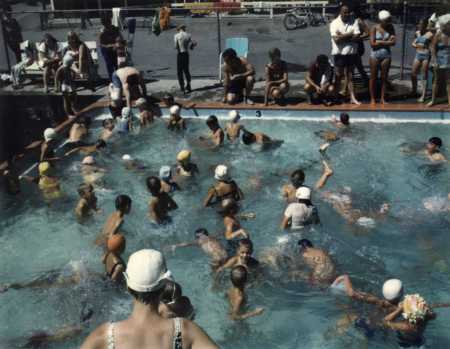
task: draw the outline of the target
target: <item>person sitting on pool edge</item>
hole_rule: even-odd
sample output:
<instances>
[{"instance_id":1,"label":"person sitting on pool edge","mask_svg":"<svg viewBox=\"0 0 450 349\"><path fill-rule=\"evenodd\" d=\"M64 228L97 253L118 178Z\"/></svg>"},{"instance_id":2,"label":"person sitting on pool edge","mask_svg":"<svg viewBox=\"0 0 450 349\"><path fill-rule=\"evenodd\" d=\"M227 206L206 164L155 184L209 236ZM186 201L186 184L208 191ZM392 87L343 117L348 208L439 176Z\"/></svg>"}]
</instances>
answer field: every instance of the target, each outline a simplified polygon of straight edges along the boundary
<instances>
[{"instance_id":1,"label":"person sitting on pool edge","mask_svg":"<svg viewBox=\"0 0 450 349\"><path fill-rule=\"evenodd\" d=\"M122 226L124 222L124 217L130 213L132 204L132 201L130 197L126 195L118 195L115 200L115 205L116 211L111 214L106 221L103 227L101 234L97 237L96 242L97 245L101 245L106 243L107 239L113 235L118 233Z\"/></svg>"},{"instance_id":2,"label":"person sitting on pool edge","mask_svg":"<svg viewBox=\"0 0 450 349\"><path fill-rule=\"evenodd\" d=\"M199 173L199 169L195 163L191 162L191 155L192 155L191 151L187 150L181 150L177 155L177 162L176 173L178 176L185 177L192 177L198 174Z\"/></svg>"},{"instance_id":3,"label":"person sitting on pool edge","mask_svg":"<svg viewBox=\"0 0 450 349\"><path fill-rule=\"evenodd\" d=\"M242 266L237 266L232 269L230 275L232 286L228 291L227 294L230 305L230 316L232 320L243 320L247 319L251 317L257 316L263 314L264 308L259 307L252 311L244 312L245 304L247 300L245 289L248 279L248 272L246 268Z\"/></svg>"},{"instance_id":4,"label":"person sitting on pool edge","mask_svg":"<svg viewBox=\"0 0 450 349\"><path fill-rule=\"evenodd\" d=\"M286 62L281 59L281 51L277 48L272 48L269 52L270 63L266 65L265 70L266 79L265 92L264 104L267 106L269 103L269 98L271 98L276 102L277 102L283 99L289 90L288 71Z\"/></svg>"},{"instance_id":5,"label":"person sitting on pool edge","mask_svg":"<svg viewBox=\"0 0 450 349\"><path fill-rule=\"evenodd\" d=\"M307 187L301 186L296 191L296 196L297 202L293 202L289 204L285 211L283 221L282 219L281 228L284 229L290 228L292 230L304 229L307 226L321 223L320 222L317 209L312 203L311 200L311 189Z\"/></svg>"},{"instance_id":6,"label":"person sitting on pool edge","mask_svg":"<svg viewBox=\"0 0 450 349\"><path fill-rule=\"evenodd\" d=\"M246 145L248 145L257 144L262 146L262 150L266 150L270 148L278 147L282 145L284 141L282 140L276 140L272 139L268 136L263 133L259 132L252 133L244 128L242 136L242 142Z\"/></svg>"},{"instance_id":7,"label":"person sitting on pool edge","mask_svg":"<svg viewBox=\"0 0 450 349\"><path fill-rule=\"evenodd\" d=\"M226 131L227 139L232 142L240 138L240 132L244 129L243 125L239 124L239 121L241 117L238 111L237 110L233 110L228 113L230 121L226 125Z\"/></svg>"},{"instance_id":8,"label":"person sitting on pool edge","mask_svg":"<svg viewBox=\"0 0 450 349\"><path fill-rule=\"evenodd\" d=\"M336 99L336 94L335 87L333 83L334 79L334 71L329 61L329 58L325 55L319 55L309 69L305 78L306 82L304 88L307 95L309 104L322 103L328 106L332 105Z\"/></svg>"},{"instance_id":9,"label":"person sitting on pool edge","mask_svg":"<svg viewBox=\"0 0 450 349\"><path fill-rule=\"evenodd\" d=\"M98 212L101 210L97 206L97 198L94 191L94 187L90 184L83 183L78 186L78 192L80 199L75 209L76 216L81 219L89 216L93 212Z\"/></svg>"},{"instance_id":10,"label":"person sitting on pool edge","mask_svg":"<svg viewBox=\"0 0 450 349\"><path fill-rule=\"evenodd\" d=\"M235 181L231 179L228 173L228 167L224 165L218 165L215 170L215 178L217 182L214 186L209 189L207 196L204 201L203 206L207 207L217 203L221 203L224 199L233 198L236 202L245 198L243 193Z\"/></svg>"},{"instance_id":11,"label":"person sitting on pool edge","mask_svg":"<svg viewBox=\"0 0 450 349\"><path fill-rule=\"evenodd\" d=\"M106 276L112 281L118 284L123 284L124 282L123 274L126 268L125 263L121 257L121 255L125 250L126 245L126 241L125 237L121 234L114 234L108 238L106 246L107 250L102 259L102 263L104 264Z\"/></svg>"},{"instance_id":12,"label":"person sitting on pool edge","mask_svg":"<svg viewBox=\"0 0 450 349\"><path fill-rule=\"evenodd\" d=\"M226 250L217 238L210 236L208 231L204 228L200 228L195 231L195 240L191 242L181 243L176 244L169 247L174 253L177 248L192 247L200 247L203 251L210 259L210 264L213 271L215 271L221 266L228 260L228 255Z\"/></svg>"},{"instance_id":13,"label":"person sitting on pool edge","mask_svg":"<svg viewBox=\"0 0 450 349\"><path fill-rule=\"evenodd\" d=\"M161 190L169 194L181 189L177 183L172 179L172 171L170 166L162 166L160 169L159 174L161 186Z\"/></svg>"},{"instance_id":14,"label":"person sitting on pool edge","mask_svg":"<svg viewBox=\"0 0 450 349\"><path fill-rule=\"evenodd\" d=\"M140 121L140 125L143 126L147 126L154 122L154 115L152 111L148 108L146 99L141 97L135 102L136 106L139 110L139 114L138 117Z\"/></svg>"},{"instance_id":15,"label":"person sitting on pool edge","mask_svg":"<svg viewBox=\"0 0 450 349\"><path fill-rule=\"evenodd\" d=\"M169 120L166 128L172 131L177 131L186 130L186 124L185 120L181 117L180 113L181 109L178 105L174 105L169 108L170 115Z\"/></svg>"},{"instance_id":16,"label":"person sitting on pool edge","mask_svg":"<svg viewBox=\"0 0 450 349\"><path fill-rule=\"evenodd\" d=\"M248 271L254 271L258 269L260 264L259 261L252 257L253 251L253 242L249 239L239 239L239 244L235 255L231 257L221 266L215 270L219 275L223 270L233 268L237 266L241 266L245 267Z\"/></svg>"},{"instance_id":17,"label":"person sitting on pool edge","mask_svg":"<svg viewBox=\"0 0 450 349\"><path fill-rule=\"evenodd\" d=\"M446 159L442 153L441 154L440 149L442 146L442 142L441 138L437 137L433 137L428 140L425 151L426 154L429 159L434 162L446 161Z\"/></svg>"},{"instance_id":18,"label":"person sitting on pool edge","mask_svg":"<svg viewBox=\"0 0 450 349\"><path fill-rule=\"evenodd\" d=\"M224 133L222 128L221 128L217 118L215 115L210 115L206 121L207 126L211 130L211 134L207 137L201 136L199 138L200 141L204 141L204 142L208 141L210 142L207 142L212 144L212 148L216 148L222 146L224 142Z\"/></svg>"},{"instance_id":19,"label":"person sitting on pool edge","mask_svg":"<svg viewBox=\"0 0 450 349\"><path fill-rule=\"evenodd\" d=\"M153 176L146 179L147 187L153 198L149 203L149 215L155 223L160 224L169 223L171 219L167 212L177 209L178 207L175 201L165 192L161 190L161 185L160 180L156 177Z\"/></svg>"},{"instance_id":20,"label":"person sitting on pool edge","mask_svg":"<svg viewBox=\"0 0 450 349\"><path fill-rule=\"evenodd\" d=\"M303 170L301 169L297 169L291 173L290 179L291 183L289 184L285 184L282 188L282 196L287 202L288 203L296 202L297 201L296 194L297 189L301 187L303 185L305 178L305 174Z\"/></svg>"},{"instance_id":21,"label":"person sitting on pool edge","mask_svg":"<svg viewBox=\"0 0 450 349\"><path fill-rule=\"evenodd\" d=\"M236 52L233 48L228 48L223 52L222 57L224 62L224 66L223 70L224 76L223 84L224 88L224 94L223 103L234 104L238 103L242 100L247 104L253 104L249 97L253 88L255 80L255 71L253 66L247 62L245 58L238 57Z\"/></svg>"}]
</instances>

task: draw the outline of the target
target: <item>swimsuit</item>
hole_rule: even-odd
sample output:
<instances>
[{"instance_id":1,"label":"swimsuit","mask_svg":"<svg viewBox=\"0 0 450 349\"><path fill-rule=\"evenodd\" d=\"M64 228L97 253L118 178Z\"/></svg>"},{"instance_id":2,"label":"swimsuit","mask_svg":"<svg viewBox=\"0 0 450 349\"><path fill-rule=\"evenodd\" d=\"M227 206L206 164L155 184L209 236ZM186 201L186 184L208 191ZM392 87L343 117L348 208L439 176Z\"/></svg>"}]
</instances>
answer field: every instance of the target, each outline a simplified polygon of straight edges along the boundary
<instances>
[{"instance_id":1,"label":"swimsuit","mask_svg":"<svg viewBox=\"0 0 450 349\"><path fill-rule=\"evenodd\" d=\"M425 61L429 61L431 57L431 54L429 48L430 38L426 36L427 33L423 34L425 35L420 35L420 31L417 33L416 44L420 44L424 46L423 51L421 52L416 52L415 60L421 62Z\"/></svg>"},{"instance_id":2,"label":"swimsuit","mask_svg":"<svg viewBox=\"0 0 450 349\"><path fill-rule=\"evenodd\" d=\"M391 51L390 47L378 47L380 48L376 48L372 49L371 58L381 61L385 59L390 59L391 57ZM391 35L387 32L381 33L380 31L376 30L375 39L377 41L384 41L388 40Z\"/></svg>"},{"instance_id":3,"label":"swimsuit","mask_svg":"<svg viewBox=\"0 0 450 349\"><path fill-rule=\"evenodd\" d=\"M437 42L436 60L437 66L442 69L446 69L450 68L450 44L445 45L444 43L440 42L438 44Z\"/></svg>"},{"instance_id":4,"label":"swimsuit","mask_svg":"<svg viewBox=\"0 0 450 349\"><path fill-rule=\"evenodd\" d=\"M173 349L181 349L183 348L182 343L182 326L181 328L182 322L181 324L182 319L180 318L175 318L173 319L174 323L174 330L172 346ZM107 335L107 349L116 349L115 344L114 331L115 327L115 323L110 323L108 328Z\"/></svg>"}]
</instances>

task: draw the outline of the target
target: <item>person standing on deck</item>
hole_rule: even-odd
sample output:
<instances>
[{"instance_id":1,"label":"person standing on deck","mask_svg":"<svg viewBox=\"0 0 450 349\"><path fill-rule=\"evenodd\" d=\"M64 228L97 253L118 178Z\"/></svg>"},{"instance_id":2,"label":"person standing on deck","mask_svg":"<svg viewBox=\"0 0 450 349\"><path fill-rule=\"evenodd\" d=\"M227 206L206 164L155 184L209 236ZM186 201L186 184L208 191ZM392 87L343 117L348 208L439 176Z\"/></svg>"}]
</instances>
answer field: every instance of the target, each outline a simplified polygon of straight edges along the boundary
<instances>
[{"instance_id":1,"label":"person standing on deck","mask_svg":"<svg viewBox=\"0 0 450 349\"><path fill-rule=\"evenodd\" d=\"M174 39L175 48L177 51L177 74L180 88L183 93L191 93L191 75L189 69L189 49L193 50L196 45L196 43L191 39L191 35L186 32L186 25L179 25L177 28L177 34L175 34ZM184 76L186 79L186 87L184 81Z\"/></svg>"},{"instance_id":2,"label":"person standing on deck","mask_svg":"<svg viewBox=\"0 0 450 349\"><path fill-rule=\"evenodd\" d=\"M117 38L122 38L119 28L111 24L111 17L104 16L101 20L103 27L101 31L99 36L100 48L101 53L104 59L109 79L111 80L113 72L118 69L117 60L117 55L115 49L115 45Z\"/></svg>"},{"instance_id":3,"label":"person standing on deck","mask_svg":"<svg viewBox=\"0 0 450 349\"><path fill-rule=\"evenodd\" d=\"M17 20L13 18L10 12L4 12L2 20L4 35L5 40L8 46L14 53L16 59L16 63L19 63L21 60L21 52L20 45L23 40L21 28Z\"/></svg>"}]
</instances>

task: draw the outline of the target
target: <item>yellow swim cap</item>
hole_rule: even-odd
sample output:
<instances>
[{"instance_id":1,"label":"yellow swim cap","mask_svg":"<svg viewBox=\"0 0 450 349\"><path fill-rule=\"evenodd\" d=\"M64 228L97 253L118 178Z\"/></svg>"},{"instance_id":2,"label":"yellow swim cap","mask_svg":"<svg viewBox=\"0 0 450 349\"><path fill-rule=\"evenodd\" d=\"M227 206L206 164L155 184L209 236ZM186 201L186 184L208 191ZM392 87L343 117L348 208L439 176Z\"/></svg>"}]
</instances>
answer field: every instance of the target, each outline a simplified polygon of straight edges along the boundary
<instances>
[{"instance_id":1,"label":"yellow swim cap","mask_svg":"<svg viewBox=\"0 0 450 349\"><path fill-rule=\"evenodd\" d=\"M189 160L191 156L191 152L188 150L182 150L182 151L178 153L177 157L177 161L185 161Z\"/></svg>"},{"instance_id":2,"label":"yellow swim cap","mask_svg":"<svg viewBox=\"0 0 450 349\"><path fill-rule=\"evenodd\" d=\"M48 175L50 171L51 167L50 163L48 162L43 162L39 164L39 174L42 176Z\"/></svg>"}]
</instances>

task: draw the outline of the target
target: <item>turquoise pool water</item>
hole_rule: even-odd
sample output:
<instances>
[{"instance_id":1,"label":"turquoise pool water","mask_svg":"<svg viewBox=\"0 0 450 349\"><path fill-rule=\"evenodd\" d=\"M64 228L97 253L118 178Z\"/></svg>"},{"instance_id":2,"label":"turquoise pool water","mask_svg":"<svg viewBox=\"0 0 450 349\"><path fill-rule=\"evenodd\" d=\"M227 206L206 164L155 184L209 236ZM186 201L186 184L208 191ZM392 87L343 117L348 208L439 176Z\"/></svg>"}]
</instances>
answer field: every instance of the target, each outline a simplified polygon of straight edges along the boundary
<instances>
[{"instance_id":1,"label":"turquoise pool water","mask_svg":"<svg viewBox=\"0 0 450 349\"><path fill-rule=\"evenodd\" d=\"M286 142L279 148L268 152L258 152L243 145L228 145L216 152L199 148L195 138L208 132L203 120L188 120L188 130L184 136L167 132L161 120L138 134L118 139L96 159L108 172L97 195L102 212L83 224L76 222L73 212L77 199L76 189L81 180L78 155L60 165L65 198L52 205L45 204L34 185L24 183L23 194L17 198L1 197L2 211L0 215L1 262L0 277L1 283L30 281L53 270L61 270L69 276L74 265L80 266L90 272L102 272L101 250L92 243L112 209L116 194L129 194L133 200L132 212L126 219L127 248L124 257L141 248L161 249L170 244L192 240L194 229L202 226L217 234L223 233L222 219L211 209L202 209L201 204L209 186L213 184L213 168L220 163L227 164L246 195L242 211L257 213L257 219L242 223L254 240L256 258L265 249L276 246L280 238L287 235L278 228L285 206L279 192L292 170L302 166L307 176L306 184L313 185L321 173L318 131L333 128L326 122L269 119L272 114L264 113L260 121L254 110L244 113L243 123L249 130L260 131ZM450 144L450 125L417 123L385 124L367 122L354 124L351 136L332 145L327 152L335 173L326 187L332 191L347 186L352 188L355 207L367 210L376 208L384 202L390 202L393 208L387 218L371 229L346 224L330 205L316 196L314 200L323 224L308 236L315 245L330 251L340 273L349 273L357 287L378 294L384 280L391 277L402 278L407 293L421 293L430 303L450 301L450 277L450 244L448 212L432 213L424 209L423 200L445 198L450 191L448 165L431 165L424 157L401 154L400 147L405 143L423 142L431 136L440 136L445 144ZM256 287L248 289L249 307L262 306L266 309L263 315L238 324L233 323L227 318L228 305L225 295L228 283L218 290L211 290L211 273L205 256L198 249L182 249L166 254L169 267L196 308L196 320L224 348L397 348L395 336L378 330L370 340L352 326L337 333L336 324L349 312L367 315L372 307L351 304L346 298L303 282L290 282L282 274L273 274ZM130 311L131 299L128 295L109 288L98 277L84 278L81 284L64 288L11 290L0 295L0 348L13 347L36 330L52 331L64 325L78 324L83 307L94 309L92 320L81 335L67 342L55 344L51 348L76 348L87 334L100 323L125 318ZM200 167L200 177L173 197L179 206L170 225L156 227L147 217L149 195L145 186L145 177L158 173L160 166L175 163L176 152L185 148L193 149L193 159ZM428 348L450 348L450 310L438 310L438 319L429 325L425 334ZM127 171L119 160L126 152L148 165L148 170L138 173ZM91 131L93 140L100 129L97 122ZM417 113L414 117L419 120L428 116ZM99 117L105 112L99 109L94 114ZM443 114L434 120L449 117ZM255 187L255 177L261 184ZM326 115L320 113L316 121Z\"/></svg>"}]
</instances>

